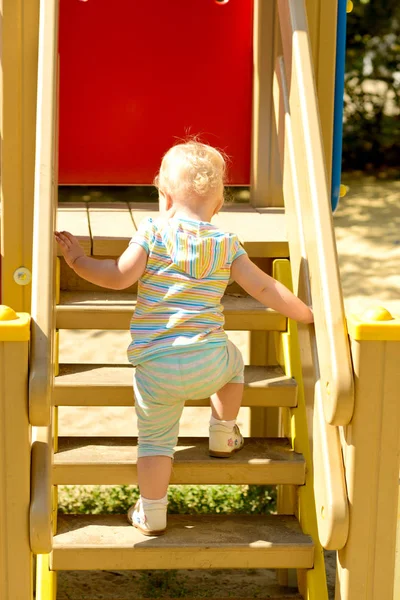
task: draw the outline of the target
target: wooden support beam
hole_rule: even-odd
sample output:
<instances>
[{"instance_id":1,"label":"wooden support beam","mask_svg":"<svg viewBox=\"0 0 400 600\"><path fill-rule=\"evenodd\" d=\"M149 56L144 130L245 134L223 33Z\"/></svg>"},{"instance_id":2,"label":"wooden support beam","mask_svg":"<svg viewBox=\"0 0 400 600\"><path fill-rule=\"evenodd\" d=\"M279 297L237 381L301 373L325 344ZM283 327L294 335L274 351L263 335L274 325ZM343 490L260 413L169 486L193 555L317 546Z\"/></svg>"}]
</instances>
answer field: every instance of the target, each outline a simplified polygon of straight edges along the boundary
<instances>
[{"instance_id":1,"label":"wooden support beam","mask_svg":"<svg viewBox=\"0 0 400 600\"><path fill-rule=\"evenodd\" d=\"M279 50L279 38L276 6L274 1L254 0L253 54L253 110L252 133L251 170L251 202L253 206L283 206L282 188L276 131L274 120L272 97L272 86L275 60Z\"/></svg>"},{"instance_id":2,"label":"wooden support beam","mask_svg":"<svg viewBox=\"0 0 400 600\"><path fill-rule=\"evenodd\" d=\"M319 108L319 114L324 151L328 182L330 189L331 177L333 136L334 99L335 79L336 49L336 31L338 0L331 0L327 2L323 0L305 0L313 63Z\"/></svg>"},{"instance_id":3,"label":"wooden support beam","mask_svg":"<svg viewBox=\"0 0 400 600\"><path fill-rule=\"evenodd\" d=\"M32 240L35 139L38 42L39 12L39 0L2 0L0 11L2 36L1 53L1 69L2 73L0 130L1 136L1 210L2 214L1 227L1 291L3 304L13 306L15 310L30 311L30 285L19 285L14 280L14 272L22 266L32 271Z\"/></svg>"},{"instance_id":4,"label":"wooden support beam","mask_svg":"<svg viewBox=\"0 0 400 600\"><path fill-rule=\"evenodd\" d=\"M349 315L348 322L356 384L355 391L355 409L351 423L342 431L342 445L350 512L350 523L348 539L345 547L338 552L336 600L352 600L356 598L367 598L373 600L398 598L394 593L396 572L396 537L399 485L400 424L399 388L400 384L399 368L400 354L400 319L394 318L378 309L375 314L371 312L361 317Z\"/></svg>"},{"instance_id":5,"label":"wooden support beam","mask_svg":"<svg viewBox=\"0 0 400 600\"><path fill-rule=\"evenodd\" d=\"M31 461L30 432L28 416L28 356L30 329L30 320L27 314L16 314L10 308L0 310L0 489L0 599L33 600L32 558L29 535L30 474Z\"/></svg>"}]
</instances>

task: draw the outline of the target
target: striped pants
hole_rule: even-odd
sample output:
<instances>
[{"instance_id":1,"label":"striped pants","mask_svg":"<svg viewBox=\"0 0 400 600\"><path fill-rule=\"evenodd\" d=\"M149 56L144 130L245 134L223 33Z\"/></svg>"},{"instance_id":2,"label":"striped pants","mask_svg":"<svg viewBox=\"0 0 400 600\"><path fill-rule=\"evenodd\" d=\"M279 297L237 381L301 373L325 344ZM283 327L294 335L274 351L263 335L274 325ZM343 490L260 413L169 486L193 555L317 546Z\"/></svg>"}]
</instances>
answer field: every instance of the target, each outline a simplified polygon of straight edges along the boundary
<instances>
[{"instance_id":1,"label":"striped pants","mask_svg":"<svg viewBox=\"0 0 400 600\"><path fill-rule=\"evenodd\" d=\"M201 349L161 356L137 366L135 372L134 381L135 404L138 421L138 457L160 455L173 457L179 431L179 423L186 400L204 399L215 393L228 383L244 383L244 367L241 353L232 342L228 341L226 345L221 345Z\"/></svg>"}]
</instances>

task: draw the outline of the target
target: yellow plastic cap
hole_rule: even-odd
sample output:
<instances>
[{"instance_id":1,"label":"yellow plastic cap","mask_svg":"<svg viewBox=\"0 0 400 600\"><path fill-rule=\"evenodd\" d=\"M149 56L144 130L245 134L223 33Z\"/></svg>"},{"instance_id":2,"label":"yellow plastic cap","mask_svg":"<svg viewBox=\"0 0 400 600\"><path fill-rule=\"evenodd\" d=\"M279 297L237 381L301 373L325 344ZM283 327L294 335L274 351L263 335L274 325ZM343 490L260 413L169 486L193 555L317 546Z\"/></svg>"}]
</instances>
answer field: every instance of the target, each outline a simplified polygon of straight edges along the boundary
<instances>
[{"instance_id":1,"label":"yellow plastic cap","mask_svg":"<svg viewBox=\"0 0 400 600\"><path fill-rule=\"evenodd\" d=\"M348 13L352 12L353 8L354 8L354 4L353 4L352 0L347 0L346 11Z\"/></svg>"},{"instance_id":2,"label":"yellow plastic cap","mask_svg":"<svg viewBox=\"0 0 400 600\"><path fill-rule=\"evenodd\" d=\"M380 307L375 307L368 309L363 313L362 317L367 321L388 321L393 320L393 317L389 311L383 307L379 306Z\"/></svg>"},{"instance_id":3,"label":"yellow plastic cap","mask_svg":"<svg viewBox=\"0 0 400 600\"><path fill-rule=\"evenodd\" d=\"M351 313L347 318L348 331L350 336L357 341L400 341L400 318L391 314L388 310L381 306L377 306L368 309L359 316Z\"/></svg>"},{"instance_id":4,"label":"yellow plastic cap","mask_svg":"<svg viewBox=\"0 0 400 600\"><path fill-rule=\"evenodd\" d=\"M14 310L9 307L4 305L0 305L0 321L4 321L17 320L18 318L17 314Z\"/></svg>"},{"instance_id":5,"label":"yellow plastic cap","mask_svg":"<svg viewBox=\"0 0 400 600\"><path fill-rule=\"evenodd\" d=\"M9 307L4 305L0 305L0 342L16 342L14 341L22 342L29 341L30 337L30 315L26 313L17 313Z\"/></svg>"}]
</instances>

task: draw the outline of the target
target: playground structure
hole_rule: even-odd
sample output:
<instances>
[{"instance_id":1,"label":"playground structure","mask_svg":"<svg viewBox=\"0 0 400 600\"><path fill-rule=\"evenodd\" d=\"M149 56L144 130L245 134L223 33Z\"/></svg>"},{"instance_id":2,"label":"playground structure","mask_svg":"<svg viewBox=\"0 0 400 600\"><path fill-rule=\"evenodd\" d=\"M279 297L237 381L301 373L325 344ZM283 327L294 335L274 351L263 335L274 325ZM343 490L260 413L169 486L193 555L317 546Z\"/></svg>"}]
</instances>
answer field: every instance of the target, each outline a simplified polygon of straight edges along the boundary
<instances>
[{"instance_id":1,"label":"playground structure","mask_svg":"<svg viewBox=\"0 0 400 600\"><path fill-rule=\"evenodd\" d=\"M236 103L216 103L212 122L205 120L214 105L210 104L196 127L207 128L232 157L232 183L251 185L251 204L229 206L217 216L222 228L237 232L252 259L314 307L315 328L298 325L245 297L239 288L224 300L226 329L250 331L250 364L246 368L244 405L251 407L251 434L246 450L222 465L206 457L203 439L182 439L178 448L173 483L278 484L278 515L247 517L170 517L170 531L163 538L145 540L120 517L57 517L57 484L136 484L135 440L57 438L57 410L59 406L124 406L133 404L129 368L122 365L58 365L57 350L59 329L126 329L134 306L134 288L126 295L99 291L71 278L63 261L55 256L53 237L57 215L58 151L60 147L60 180L64 183L149 184L162 152L173 141L166 130L140 151L122 173L110 172L105 181L92 122L107 120L102 105L89 121L90 105L84 108L69 139L75 113L62 110L71 103L71 82L64 97L63 56L69 56L67 32L76 24L75 46L79 47L80 33L91 49L96 40L88 29L94 18L112 18L103 0L61 2L60 43L58 47L58 1L2 0L2 306L0 313L0 521L0 599L33 599L32 558L37 555L36 599L56 600L56 571L78 569L277 568L281 584L296 583L304 599L327 600L322 547L338 550L336 598L342 600L394 600L400 596L400 549L396 547L399 487L400 411L398 400L400 347L400 320L381 309L362 315L344 315L330 203L335 73L337 5L336 0L259 0L216 4L214 0L159 2L161 31L168 15L175 24L188 18L188 3L197 11L197 27L238 27L232 54L240 61L243 86ZM72 205L58 208L58 226L76 231L88 253L97 256L118 256L142 218L155 210L154 204L127 204L114 207ZM84 82L85 53L64 67ZM80 134L92 145L73 152L69 141ZM109 137L131 113L123 110L108 132ZM216 61L211 80L217 84L222 66ZM140 11L145 20L146 4L129 2ZM138 124L148 123L138 108ZM234 119L236 132L233 136L227 125ZM146 62L138 66L139 74L147 71ZM236 74L230 62L228 79ZM60 105L60 145L57 137ZM211 45L209 57L219 49ZM113 210L113 224L106 216ZM227 53L217 59L229 61ZM93 29L99 35L99 21Z\"/></svg>"}]
</instances>

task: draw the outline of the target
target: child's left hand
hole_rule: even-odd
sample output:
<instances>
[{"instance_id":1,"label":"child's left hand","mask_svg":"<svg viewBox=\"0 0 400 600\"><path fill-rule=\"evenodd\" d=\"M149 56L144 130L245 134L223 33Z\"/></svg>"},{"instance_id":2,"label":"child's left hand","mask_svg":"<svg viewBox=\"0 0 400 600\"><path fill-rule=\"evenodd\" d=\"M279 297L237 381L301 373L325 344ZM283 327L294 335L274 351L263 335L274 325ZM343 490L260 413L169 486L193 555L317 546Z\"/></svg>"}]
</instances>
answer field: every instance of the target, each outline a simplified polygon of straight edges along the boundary
<instances>
[{"instance_id":1,"label":"child's left hand","mask_svg":"<svg viewBox=\"0 0 400 600\"><path fill-rule=\"evenodd\" d=\"M80 245L76 237L68 232L64 231L62 232L55 232L55 236L56 240L60 247L64 257L68 265L73 268L74 263L82 256L85 256L84 250Z\"/></svg>"}]
</instances>

